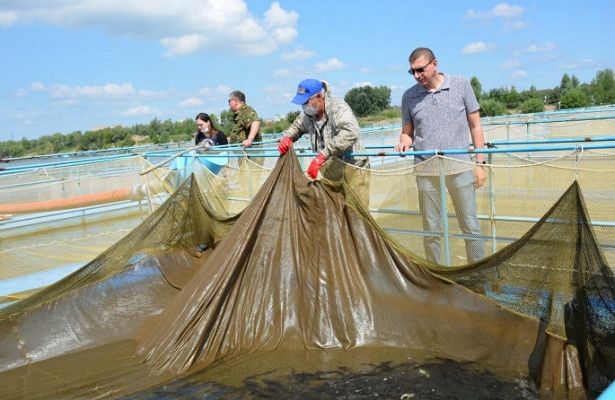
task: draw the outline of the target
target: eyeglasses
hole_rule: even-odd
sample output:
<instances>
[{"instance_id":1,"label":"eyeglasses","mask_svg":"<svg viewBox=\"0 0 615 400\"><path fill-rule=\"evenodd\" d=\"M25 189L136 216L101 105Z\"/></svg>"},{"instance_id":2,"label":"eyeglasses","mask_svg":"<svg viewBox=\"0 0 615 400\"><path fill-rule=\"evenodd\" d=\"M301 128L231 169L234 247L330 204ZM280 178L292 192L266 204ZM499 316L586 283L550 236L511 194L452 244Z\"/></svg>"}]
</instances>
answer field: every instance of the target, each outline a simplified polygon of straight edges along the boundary
<instances>
[{"instance_id":1,"label":"eyeglasses","mask_svg":"<svg viewBox=\"0 0 615 400\"><path fill-rule=\"evenodd\" d=\"M421 74L425 72L426 68L436 59L434 58L422 67L414 69L412 68L408 70L408 73L414 76L417 73Z\"/></svg>"},{"instance_id":2,"label":"eyeglasses","mask_svg":"<svg viewBox=\"0 0 615 400\"><path fill-rule=\"evenodd\" d=\"M231 101L235 99L228 99L228 103L230 106Z\"/></svg>"}]
</instances>

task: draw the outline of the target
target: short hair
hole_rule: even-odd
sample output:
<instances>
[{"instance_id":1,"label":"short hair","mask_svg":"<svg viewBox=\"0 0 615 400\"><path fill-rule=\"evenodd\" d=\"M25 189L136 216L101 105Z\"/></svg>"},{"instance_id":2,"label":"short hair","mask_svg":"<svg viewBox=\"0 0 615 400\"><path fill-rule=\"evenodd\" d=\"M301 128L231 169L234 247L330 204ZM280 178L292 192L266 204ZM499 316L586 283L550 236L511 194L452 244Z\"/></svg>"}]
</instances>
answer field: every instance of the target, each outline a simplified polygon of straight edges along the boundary
<instances>
[{"instance_id":1,"label":"short hair","mask_svg":"<svg viewBox=\"0 0 615 400\"><path fill-rule=\"evenodd\" d=\"M433 52L428 48L422 47L420 47L413 50L408 59L409 62L412 63L417 59L422 56L426 56L431 60L435 59L435 56Z\"/></svg>"},{"instance_id":2,"label":"short hair","mask_svg":"<svg viewBox=\"0 0 615 400\"><path fill-rule=\"evenodd\" d=\"M229 97L240 101L245 103L245 100L246 98L244 93L238 90L236 90L230 93Z\"/></svg>"}]
</instances>

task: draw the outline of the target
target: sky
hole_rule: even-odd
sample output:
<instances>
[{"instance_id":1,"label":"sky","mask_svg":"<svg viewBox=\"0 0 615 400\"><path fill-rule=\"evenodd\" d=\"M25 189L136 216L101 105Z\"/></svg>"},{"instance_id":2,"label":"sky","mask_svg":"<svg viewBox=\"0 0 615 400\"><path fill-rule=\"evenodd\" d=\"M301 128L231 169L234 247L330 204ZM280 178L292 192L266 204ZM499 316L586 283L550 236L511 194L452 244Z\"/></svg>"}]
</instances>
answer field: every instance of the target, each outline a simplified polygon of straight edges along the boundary
<instances>
[{"instance_id":1,"label":"sky","mask_svg":"<svg viewBox=\"0 0 615 400\"><path fill-rule=\"evenodd\" d=\"M615 2L609 1L462 1L360 0L348 1L246 0L0 0L0 141L30 139L57 133L83 132L107 126L146 124L154 119L178 121L195 117L200 111L218 114L227 108L228 93L236 89L245 92L248 102L263 119L274 119L301 108L290 103L299 81L308 78L326 80L341 98L349 89L363 85L391 87L391 105L399 105L403 91L417 82L407 73L409 53L416 47L427 47L435 51L440 71L469 78L476 75L484 91L504 87L548 89L559 85L565 72L588 84L604 68L615 69Z\"/></svg>"}]
</instances>

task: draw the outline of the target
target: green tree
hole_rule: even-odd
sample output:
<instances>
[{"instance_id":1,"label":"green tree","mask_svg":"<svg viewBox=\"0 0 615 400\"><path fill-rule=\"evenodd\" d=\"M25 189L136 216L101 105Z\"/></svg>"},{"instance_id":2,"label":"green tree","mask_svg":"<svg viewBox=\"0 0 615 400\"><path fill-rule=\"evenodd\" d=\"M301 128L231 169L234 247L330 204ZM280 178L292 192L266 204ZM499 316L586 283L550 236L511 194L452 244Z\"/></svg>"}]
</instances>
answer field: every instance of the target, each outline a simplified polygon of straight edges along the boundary
<instances>
[{"instance_id":1,"label":"green tree","mask_svg":"<svg viewBox=\"0 0 615 400\"><path fill-rule=\"evenodd\" d=\"M494 89L491 89L489 93L488 98L502 103L505 103L505 95L506 95L508 91L504 88L498 88Z\"/></svg>"},{"instance_id":2,"label":"green tree","mask_svg":"<svg viewBox=\"0 0 615 400\"><path fill-rule=\"evenodd\" d=\"M591 105L591 100L587 90L582 87L578 87L576 88L572 88L563 93L560 100L560 105L562 109L573 108L586 107Z\"/></svg>"},{"instance_id":3,"label":"green tree","mask_svg":"<svg viewBox=\"0 0 615 400\"><path fill-rule=\"evenodd\" d=\"M591 94L593 97L596 104L611 104L615 103L615 79L613 70L609 68L604 70L598 71L595 78L591 83Z\"/></svg>"},{"instance_id":4,"label":"green tree","mask_svg":"<svg viewBox=\"0 0 615 400\"><path fill-rule=\"evenodd\" d=\"M231 131L233 124L233 117L234 113L230 110L223 110L220 115L220 129L226 133L227 134Z\"/></svg>"},{"instance_id":5,"label":"green tree","mask_svg":"<svg viewBox=\"0 0 615 400\"><path fill-rule=\"evenodd\" d=\"M535 86L531 85L529 89L520 93L520 100L522 103L529 99L538 98L540 99L541 97L538 92Z\"/></svg>"},{"instance_id":6,"label":"green tree","mask_svg":"<svg viewBox=\"0 0 615 400\"><path fill-rule=\"evenodd\" d=\"M528 113L543 112L544 110L544 105L543 100L540 99L536 97L532 97L534 98L529 98L521 103L520 108L521 112L524 113Z\"/></svg>"},{"instance_id":7,"label":"green tree","mask_svg":"<svg viewBox=\"0 0 615 400\"><path fill-rule=\"evenodd\" d=\"M286 121L290 124L300 115L301 111L297 111L292 111L286 114Z\"/></svg>"},{"instance_id":8,"label":"green tree","mask_svg":"<svg viewBox=\"0 0 615 400\"><path fill-rule=\"evenodd\" d=\"M514 86L512 86L510 90L507 91L504 95L504 96L503 100L507 108L511 109L512 108L516 108L519 104L521 100L520 94L518 92Z\"/></svg>"},{"instance_id":9,"label":"green tree","mask_svg":"<svg viewBox=\"0 0 615 400\"><path fill-rule=\"evenodd\" d=\"M492 116L503 115L507 113L507 109L505 105L501 102L497 100L489 98L490 99L483 99L480 103L481 110L480 112L481 116Z\"/></svg>"},{"instance_id":10,"label":"green tree","mask_svg":"<svg viewBox=\"0 0 615 400\"><path fill-rule=\"evenodd\" d=\"M482 94L482 87L480 82L478 78L474 76L473 76L470 81L473 91L475 95L476 99L480 101Z\"/></svg>"},{"instance_id":11,"label":"green tree","mask_svg":"<svg viewBox=\"0 0 615 400\"><path fill-rule=\"evenodd\" d=\"M377 113L389 107L390 103L391 88L384 86L380 86L375 88L370 86L359 87L353 88L345 95L344 99L349 105L357 117L363 117L368 115Z\"/></svg>"},{"instance_id":12,"label":"green tree","mask_svg":"<svg viewBox=\"0 0 615 400\"><path fill-rule=\"evenodd\" d=\"M567 73L563 73L565 74L562 77L561 82L559 87L562 91L563 92L567 90L572 88L572 81L570 77Z\"/></svg>"}]
</instances>

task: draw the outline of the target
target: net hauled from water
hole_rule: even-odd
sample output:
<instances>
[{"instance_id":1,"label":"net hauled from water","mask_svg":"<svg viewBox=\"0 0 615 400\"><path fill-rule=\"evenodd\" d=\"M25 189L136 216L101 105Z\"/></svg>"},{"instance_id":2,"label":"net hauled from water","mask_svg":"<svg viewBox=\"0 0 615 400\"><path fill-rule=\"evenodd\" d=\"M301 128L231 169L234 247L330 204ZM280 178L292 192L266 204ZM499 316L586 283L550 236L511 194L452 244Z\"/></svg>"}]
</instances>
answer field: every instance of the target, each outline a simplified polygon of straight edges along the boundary
<instances>
[{"instance_id":1,"label":"net hauled from water","mask_svg":"<svg viewBox=\"0 0 615 400\"><path fill-rule=\"evenodd\" d=\"M205 382L233 385L255 375L279 376L291 372L313 372L385 362L397 363L434 357L470 362L508 379L529 378L536 383L543 398L583 398L588 390L596 391L613 377L615 314L613 275L593 237L578 185L574 183L544 217L523 238L476 265L444 270L428 263L397 244L372 219L347 185L333 186L307 180L293 151L282 157L249 205L235 217L213 210L194 177L126 237L82 269L40 293L0 311L1 398L114 398L137 394L192 375Z\"/></svg>"}]
</instances>

